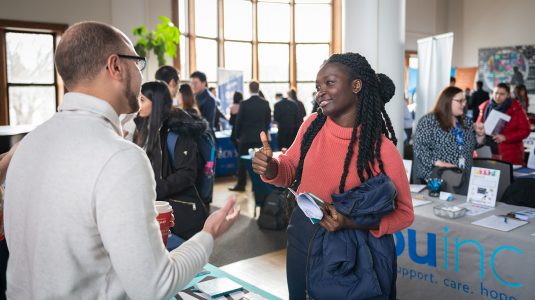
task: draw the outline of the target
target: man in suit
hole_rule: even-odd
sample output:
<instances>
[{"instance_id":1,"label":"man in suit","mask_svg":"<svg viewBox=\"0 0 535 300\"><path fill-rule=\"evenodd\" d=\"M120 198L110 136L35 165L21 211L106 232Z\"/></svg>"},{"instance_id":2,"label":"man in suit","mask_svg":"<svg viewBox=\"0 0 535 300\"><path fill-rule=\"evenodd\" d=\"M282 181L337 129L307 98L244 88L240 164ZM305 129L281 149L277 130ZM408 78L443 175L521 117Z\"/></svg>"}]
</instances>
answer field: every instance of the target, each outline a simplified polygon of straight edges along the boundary
<instances>
[{"instance_id":1,"label":"man in suit","mask_svg":"<svg viewBox=\"0 0 535 300\"><path fill-rule=\"evenodd\" d=\"M483 90L483 82L478 80L476 84L477 90L473 92L470 98L469 107L469 109L471 109L473 113L472 118L474 122L478 119L479 113L479 106L485 101L490 99L489 93Z\"/></svg>"},{"instance_id":2,"label":"man in suit","mask_svg":"<svg viewBox=\"0 0 535 300\"><path fill-rule=\"evenodd\" d=\"M269 102L259 96L259 84L256 80L249 83L249 89L251 97L241 102L240 105L236 120L236 132L238 143L238 152L240 156L248 154L248 148L259 148L263 145L260 139L260 132L264 131L268 132L269 130L271 119L271 110L269 104ZM245 191L246 182L247 178L245 166L240 159L238 174L238 183L233 187L229 187L229 190L234 191Z\"/></svg>"},{"instance_id":3,"label":"man in suit","mask_svg":"<svg viewBox=\"0 0 535 300\"><path fill-rule=\"evenodd\" d=\"M279 149L285 148L289 148L293 142L297 134L300 125L299 116L300 116L297 104L294 102L286 98L282 98L282 94L277 94L275 98L280 99L274 106L274 119L278 126L277 140Z\"/></svg>"}]
</instances>

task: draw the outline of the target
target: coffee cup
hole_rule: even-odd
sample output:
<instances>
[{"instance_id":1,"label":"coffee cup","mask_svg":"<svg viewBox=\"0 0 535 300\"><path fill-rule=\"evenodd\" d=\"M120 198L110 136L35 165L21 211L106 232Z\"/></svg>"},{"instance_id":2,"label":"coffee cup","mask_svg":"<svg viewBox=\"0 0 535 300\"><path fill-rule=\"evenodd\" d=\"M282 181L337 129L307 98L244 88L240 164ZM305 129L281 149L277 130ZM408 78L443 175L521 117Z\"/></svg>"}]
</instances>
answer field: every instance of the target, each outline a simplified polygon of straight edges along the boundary
<instances>
[{"instance_id":1,"label":"coffee cup","mask_svg":"<svg viewBox=\"0 0 535 300\"><path fill-rule=\"evenodd\" d=\"M163 242L166 246L170 232L170 228L174 220L173 211L171 206L169 202L163 201L156 201L155 205L157 213L158 213L156 218L159 224Z\"/></svg>"}]
</instances>

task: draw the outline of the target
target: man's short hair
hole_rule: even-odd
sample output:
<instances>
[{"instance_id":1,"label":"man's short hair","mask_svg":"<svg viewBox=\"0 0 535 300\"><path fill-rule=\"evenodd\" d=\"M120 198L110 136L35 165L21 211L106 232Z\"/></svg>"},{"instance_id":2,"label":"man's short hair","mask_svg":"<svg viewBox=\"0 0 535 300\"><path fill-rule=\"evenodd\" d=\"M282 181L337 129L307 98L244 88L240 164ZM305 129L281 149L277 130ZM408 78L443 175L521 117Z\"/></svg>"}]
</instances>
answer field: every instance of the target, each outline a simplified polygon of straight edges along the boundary
<instances>
[{"instance_id":1,"label":"man's short hair","mask_svg":"<svg viewBox=\"0 0 535 300\"><path fill-rule=\"evenodd\" d=\"M249 89L251 93L258 93L259 91L259 83L256 81L251 81L249 84Z\"/></svg>"},{"instance_id":2,"label":"man's short hair","mask_svg":"<svg viewBox=\"0 0 535 300\"><path fill-rule=\"evenodd\" d=\"M505 90L506 90L507 93L510 94L510 88L509 84L502 82L500 83L495 87L500 88L501 88Z\"/></svg>"},{"instance_id":3,"label":"man's short hair","mask_svg":"<svg viewBox=\"0 0 535 300\"><path fill-rule=\"evenodd\" d=\"M198 71L194 71L190 76L190 78L197 78L203 83L207 83L207 78L205 73Z\"/></svg>"},{"instance_id":4,"label":"man's short hair","mask_svg":"<svg viewBox=\"0 0 535 300\"><path fill-rule=\"evenodd\" d=\"M483 87L483 82L481 81L477 81L476 84L477 88L480 89Z\"/></svg>"},{"instance_id":5,"label":"man's short hair","mask_svg":"<svg viewBox=\"0 0 535 300\"><path fill-rule=\"evenodd\" d=\"M55 53L55 65L67 88L71 88L81 82L94 79L97 75L104 67L108 58L111 54L125 52L127 40L124 35L117 29L110 25L98 22L88 21L74 24L69 27L62 36Z\"/></svg>"},{"instance_id":6,"label":"man's short hair","mask_svg":"<svg viewBox=\"0 0 535 300\"><path fill-rule=\"evenodd\" d=\"M283 94L281 93L277 93L276 92L275 97L279 97L282 98L283 96Z\"/></svg>"},{"instance_id":7,"label":"man's short hair","mask_svg":"<svg viewBox=\"0 0 535 300\"><path fill-rule=\"evenodd\" d=\"M167 83L168 84L174 79L178 84L179 80L179 75L177 70L175 67L168 65L163 65L165 66L161 66L156 72L155 75L155 79L157 80L161 80Z\"/></svg>"}]
</instances>

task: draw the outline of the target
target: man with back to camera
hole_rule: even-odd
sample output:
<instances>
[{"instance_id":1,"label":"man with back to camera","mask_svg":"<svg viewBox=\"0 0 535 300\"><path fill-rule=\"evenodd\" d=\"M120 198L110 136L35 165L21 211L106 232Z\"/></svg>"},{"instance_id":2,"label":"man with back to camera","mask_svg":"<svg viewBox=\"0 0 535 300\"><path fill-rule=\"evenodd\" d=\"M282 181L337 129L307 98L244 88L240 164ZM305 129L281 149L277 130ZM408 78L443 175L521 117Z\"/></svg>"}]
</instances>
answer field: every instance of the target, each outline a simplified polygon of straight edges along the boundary
<instances>
[{"instance_id":1,"label":"man with back to camera","mask_svg":"<svg viewBox=\"0 0 535 300\"><path fill-rule=\"evenodd\" d=\"M259 96L259 84L256 80L249 83L250 98L243 100L240 104L239 110L236 119L236 134L238 142L238 152L239 156L248 154L248 148L259 148L263 145L260 139L260 132L263 131L269 132L269 130L271 119L271 110L268 101ZM236 191L240 192L245 191L245 188L247 179L246 168L242 159L239 161L238 180L235 186L227 188L231 191Z\"/></svg>"},{"instance_id":2,"label":"man with back to camera","mask_svg":"<svg viewBox=\"0 0 535 300\"><path fill-rule=\"evenodd\" d=\"M278 130L277 135L277 142L279 149L285 148L287 149L290 147L294 140L301 124L299 120L300 116L299 109L296 103L292 101L287 98L283 98L281 93L277 93L276 96L277 101L274 106L274 111L273 118L277 125Z\"/></svg>"},{"instance_id":3,"label":"man with back to camera","mask_svg":"<svg viewBox=\"0 0 535 300\"><path fill-rule=\"evenodd\" d=\"M81 22L70 27L59 42L55 56L56 67L69 91L53 117L28 134L20 144L8 170L5 200L5 232L11 254L7 272L7 299L169 299L181 289L207 262L213 247L213 240L226 231L238 217L239 210L233 208L234 200L228 201L224 208L212 214L206 222L202 231L170 253L164 247L156 218L154 176L150 163L142 149L122 138L118 115L138 111L142 71L145 65L145 58L137 56L132 44L124 34L114 27L99 22Z\"/></svg>"},{"instance_id":4,"label":"man with back to camera","mask_svg":"<svg viewBox=\"0 0 535 300\"><path fill-rule=\"evenodd\" d=\"M473 110L472 111L472 118L474 122L477 121L479 114L479 106L485 101L490 99L490 97L489 93L484 90L483 89L483 82L481 81L477 81L476 84L476 90L472 93L469 104L469 109Z\"/></svg>"}]
</instances>

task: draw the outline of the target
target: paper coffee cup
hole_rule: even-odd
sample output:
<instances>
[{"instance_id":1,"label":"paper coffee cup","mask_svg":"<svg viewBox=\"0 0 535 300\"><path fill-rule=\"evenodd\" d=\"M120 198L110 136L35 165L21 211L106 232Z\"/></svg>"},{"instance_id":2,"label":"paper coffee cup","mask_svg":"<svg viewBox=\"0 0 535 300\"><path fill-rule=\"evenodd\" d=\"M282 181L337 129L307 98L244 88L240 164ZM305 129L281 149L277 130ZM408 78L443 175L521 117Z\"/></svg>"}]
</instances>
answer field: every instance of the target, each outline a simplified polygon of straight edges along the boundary
<instances>
[{"instance_id":1,"label":"paper coffee cup","mask_svg":"<svg viewBox=\"0 0 535 300\"><path fill-rule=\"evenodd\" d=\"M159 224L163 242L165 246L166 245L170 233L170 229L173 217L173 211L171 206L168 202L164 201L156 201L155 205L157 213L157 217L156 218Z\"/></svg>"}]
</instances>

